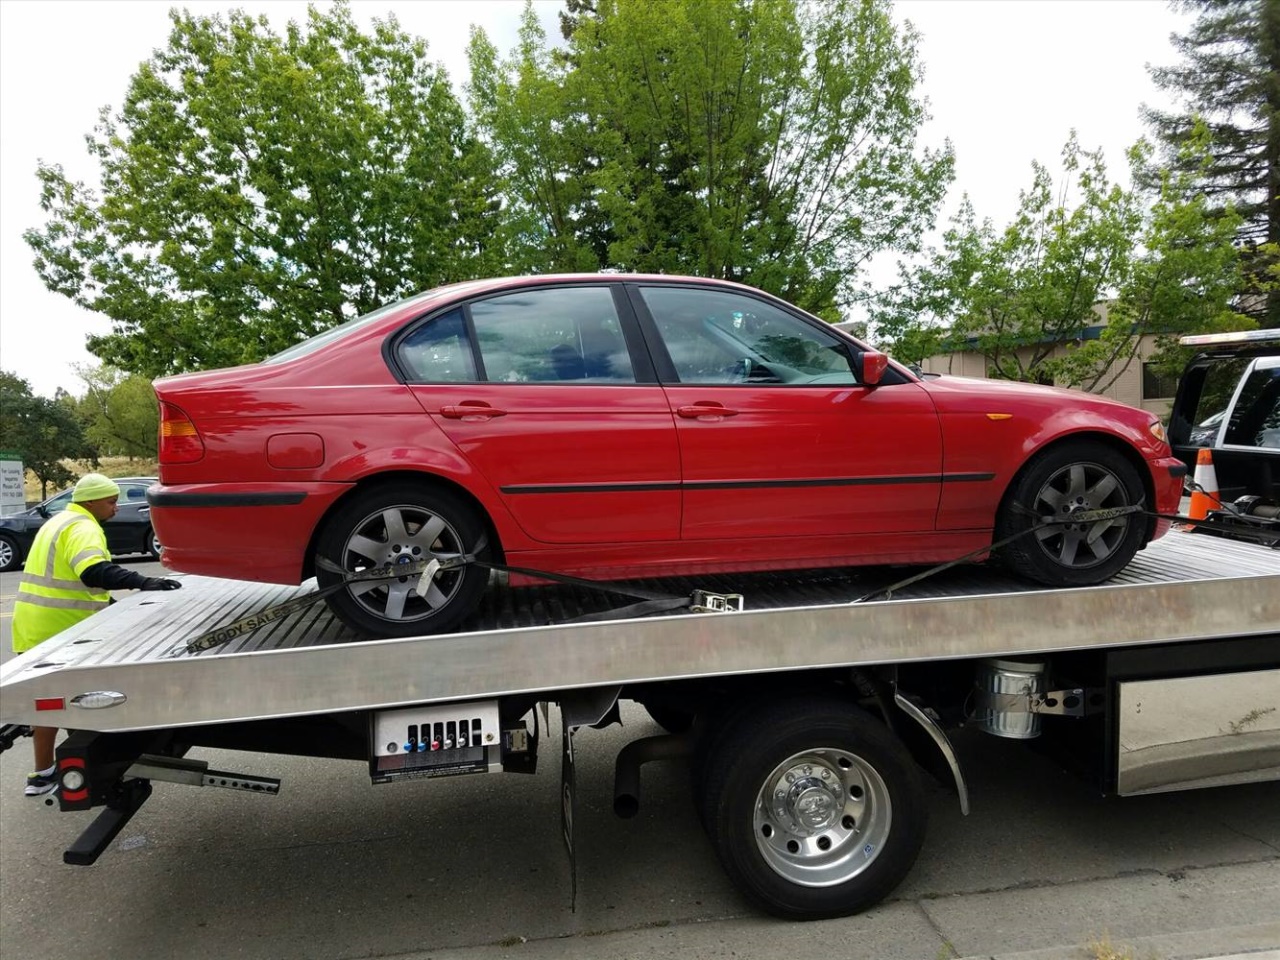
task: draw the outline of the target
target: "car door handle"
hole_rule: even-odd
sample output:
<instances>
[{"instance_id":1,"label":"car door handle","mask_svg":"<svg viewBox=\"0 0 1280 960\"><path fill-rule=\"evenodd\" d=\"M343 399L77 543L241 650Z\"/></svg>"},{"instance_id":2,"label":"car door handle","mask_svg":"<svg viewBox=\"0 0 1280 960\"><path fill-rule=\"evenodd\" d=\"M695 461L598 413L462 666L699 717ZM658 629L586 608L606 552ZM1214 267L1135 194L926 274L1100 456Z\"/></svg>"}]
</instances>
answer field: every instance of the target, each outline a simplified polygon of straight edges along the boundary
<instances>
[{"instance_id":1,"label":"car door handle","mask_svg":"<svg viewBox=\"0 0 1280 960\"><path fill-rule=\"evenodd\" d=\"M469 421L482 421L507 415L507 411L493 407L482 401L465 401L457 405L446 405L441 408L440 413L445 418Z\"/></svg>"},{"instance_id":2,"label":"car door handle","mask_svg":"<svg viewBox=\"0 0 1280 960\"><path fill-rule=\"evenodd\" d=\"M714 401L700 401L694 404L679 407L675 410L678 416L688 419L703 419L708 420L736 416L738 411L726 407Z\"/></svg>"}]
</instances>

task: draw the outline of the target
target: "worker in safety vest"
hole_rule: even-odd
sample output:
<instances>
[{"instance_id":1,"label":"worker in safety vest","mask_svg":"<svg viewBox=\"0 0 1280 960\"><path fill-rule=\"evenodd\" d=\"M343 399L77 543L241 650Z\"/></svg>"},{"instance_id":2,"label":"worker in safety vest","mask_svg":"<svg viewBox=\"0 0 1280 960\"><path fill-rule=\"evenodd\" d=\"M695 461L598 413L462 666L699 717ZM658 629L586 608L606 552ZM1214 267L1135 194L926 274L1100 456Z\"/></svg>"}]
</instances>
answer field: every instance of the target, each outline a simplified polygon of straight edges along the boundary
<instances>
[{"instance_id":1,"label":"worker in safety vest","mask_svg":"<svg viewBox=\"0 0 1280 960\"><path fill-rule=\"evenodd\" d=\"M147 577L111 562L102 523L116 515L119 485L102 474L92 473L84 475L75 485L71 504L45 522L36 534L21 575L12 618L13 650L21 654L86 618L111 603L109 589L172 590L182 586L177 580ZM57 727L36 727L32 729L36 772L28 775L24 792L28 796L40 796L56 789L54 750Z\"/></svg>"}]
</instances>

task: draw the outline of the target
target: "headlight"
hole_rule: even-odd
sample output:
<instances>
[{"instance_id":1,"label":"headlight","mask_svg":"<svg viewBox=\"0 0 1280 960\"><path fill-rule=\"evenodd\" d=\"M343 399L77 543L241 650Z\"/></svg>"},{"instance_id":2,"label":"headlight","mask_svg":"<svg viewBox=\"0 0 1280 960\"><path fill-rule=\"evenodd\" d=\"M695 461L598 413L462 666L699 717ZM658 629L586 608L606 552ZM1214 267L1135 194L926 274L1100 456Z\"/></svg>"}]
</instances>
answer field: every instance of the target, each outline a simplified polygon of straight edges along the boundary
<instances>
[{"instance_id":1,"label":"headlight","mask_svg":"<svg viewBox=\"0 0 1280 960\"><path fill-rule=\"evenodd\" d=\"M1159 421L1152 421L1148 426L1149 431L1156 440L1163 444L1168 444L1167 433L1163 424Z\"/></svg>"}]
</instances>

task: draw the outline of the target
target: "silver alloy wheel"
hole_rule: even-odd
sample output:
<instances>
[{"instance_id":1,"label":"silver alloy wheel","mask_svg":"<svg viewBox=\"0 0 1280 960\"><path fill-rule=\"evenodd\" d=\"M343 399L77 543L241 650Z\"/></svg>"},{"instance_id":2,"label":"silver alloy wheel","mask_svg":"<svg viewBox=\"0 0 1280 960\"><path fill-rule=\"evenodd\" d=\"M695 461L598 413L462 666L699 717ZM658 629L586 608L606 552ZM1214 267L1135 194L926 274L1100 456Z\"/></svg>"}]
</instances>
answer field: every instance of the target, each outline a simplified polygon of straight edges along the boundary
<instances>
[{"instance_id":1,"label":"silver alloy wheel","mask_svg":"<svg viewBox=\"0 0 1280 960\"><path fill-rule=\"evenodd\" d=\"M0 570L8 570L15 562L16 556L14 546L5 538L0 538Z\"/></svg>"},{"instance_id":2,"label":"silver alloy wheel","mask_svg":"<svg viewBox=\"0 0 1280 960\"><path fill-rule=\"evenodd\" d=\"M874 767L856 754L830 747L796 753L782 762L766 778L757 797L754 812L754 833L759 851L770 868L791 883L811 887L830 886L846 882L866 870L879 855L892 828L892 805L886 784Z\"/></svg>"},{"instance_id":3,"label":"silver alloy wheel","mask_svg":"<svg viewBox=\"0 0 1280 960\"><path fill-rule=\"evenodd\" d=\"M344 543L340 562L345 571L356 572L387 565L405 564L436 557L443 559L461 554L461 537L450 523L434 512L418 505L402 504L380 509L368 515L357 524ZM438 572L425 597L418 594L420 575L416 574L390 581L371 581L350 586L346 590L369 613L384 620L400 622L427 618L449 603L462 583L463 570Z\"/></svg>"},{"instance_id":4,"label":"silver alloy wheel","mask_svg":"<svg viewBox=\"0 0 1280 960\"><path fill-rule=\"evenodd\" d=\"M148 542L149 549L152 556L158 559L161 555L162 545L157 536L152 532Z\"/></svg>"},{"instance_id":5,"label":"silver alloy wheel","mask_svg":"<svg viewBox=\"0 0 1280 960\"><path fill-rule=\"evenodd\" d=\"M1083 511L1129 506L1128 496L1124 483L1115 473L1100 464L1079 462L1062 467L1050 477L1037 494L1032 509L1038 517L1045 519L1063 519ZM1040 529L1034 534L1041 550L1060 566L1079 569L1093 567L1107 560L1124 543L1131 517L1123 516L1086 524L1062 523Z\"/></svg>"}]
</instances>

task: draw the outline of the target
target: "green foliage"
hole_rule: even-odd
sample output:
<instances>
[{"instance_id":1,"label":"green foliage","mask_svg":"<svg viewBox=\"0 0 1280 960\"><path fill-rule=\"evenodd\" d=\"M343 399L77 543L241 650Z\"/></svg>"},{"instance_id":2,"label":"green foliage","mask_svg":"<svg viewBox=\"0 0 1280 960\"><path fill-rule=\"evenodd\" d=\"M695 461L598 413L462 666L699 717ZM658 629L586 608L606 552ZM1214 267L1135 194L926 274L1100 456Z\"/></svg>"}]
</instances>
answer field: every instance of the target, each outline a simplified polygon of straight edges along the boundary
<instances>
[{"instance_id":1,"label":"green foliage","mask_svg":"<svg viewBox=\"0 0 1280 960\"><path fill-rule=\"evenodd\" d=\"M969 349L982 352L994 377L1103 390L1133 361L1141 334L1160 334L1167 349L1181 333L1237 329L1250 324L1229 307L1239 283L1239 258L1231 240L1240 221L1230 210L1212 215L1203 196L1192 189L1193 173L1163 175L1153 197L1109 182L1102 154L1081 149L1073 133L1062 152L1063 175L1057 185L1045 166L1035 163L1032 187L1021 193L1018 215L999 233L988 220L978 223L967 199L944 235L942 250L930 250L922 263L900 268L900 280L879 303L872 317L899 360L918 361L944 350ZM1134 171L1148 167L1151 147L1141 142L1129 152ZM1108 299L1107 319L1096 339L1084 339L1085 329L1103 323L1094 305ZM1187 148L1204 156L1207 135L1203 129ZM1075 344L1062 356L1062 344Z\"/></svg>"},{"instance_id":2,"label":"green foliage","mask_svg":"<svg viewBox=\"0 0 1280 960\"><path fill-rule=\"evenodd\" d=\"M482 138L493 149L514 219L512 263L522 270L620 269L723 277L760 286L835 320L861 264L876 250L910 249L929 226L953 171L950 147L916 154L916 137L926 113L914 90L920 70L913 31L895 28L885 0L838 0L801 6L789 0L602 0L575 4L562 25L570 40L566 54L554 55L531 7L527 7L517 50L504 62L481 31L472 35L469 98Z\"/></svg>"},{"instance_id":3,"label":"green foliage","mask_svg":"<svg viewBox=\"0 0 1280 960\"><path fill-rule=\"evenodd\" d=\"M1158 86L1179 96L1184 109L1177 111L1144 110L1145 116L1165 151L1165 160L1176 172L1192 174L1196 185L1206 196L1209 210L1222 214L1233 208L1240 217L1236 235L1244 251L1246 288L1242 308L1269 327L1280 326L1280 293L1267 284L1267 275L1276 262L1275 245L1280 242L1280 4L1274 0L1181 0L1175 5L1198 14L1188 32L1172 39L1183 61L1175 66L1152 68L1152 75ZM1210 138L1207 163L1186 148L1196 139L1199 124L1207 126Z\"/></svg>"},{"instance_id":4,"label":"green foliage","mask_svg":"<svg viewBox=\"0 0 1280 960\"><path fill-rule=\"evenodd\" d=\"M28 381L8 371L0 371L0 449L18 453L26 469L30 470L41 483L41 500L47 495L50 486L61 487L77 477L61 463L62 459L86 459L96 464L97 453L87 441L71 404L65 396L53 399L33 395Z\"/></svg>"},{"instance_id":5,"label":"green foliage","mask_svg":"<svg viewBox=\"0 0 1280 960\"><path fill-rule=\"evenodd\" d=\"M103 169L100 192L68 180L58 165L41 163L38 172L47 223L25 234L47 287L113 319L111 334L89 338L89 350L116 368L148 376L256 361L346 318L439 283L490 273L501 262L492 244L498 207L484 148L467 135L465 117L442 68L426 61L426 43L406 35L393 18L376 22L368 35L357 28L347 5L339 3L326 13L311 7L305 26L291 23L282 36L242 12L204 18L174 10L169 44L139 66L117 115L105 108L88 144Z\"/></svg>"},{"instance_id":6,"label":"green foliage","mask_svg":"<svg viewBox=\"0 0 1280 960\"><path fill-rule=\"evenodd\" d=\"M76 369L78 374L88 386L86 394L76 402L76 412L84 426L85 436L101 456L118 456L154 459L157 455L158 433L158 408L151 380L103 365Z\"/></svg>"}]
</instances>

